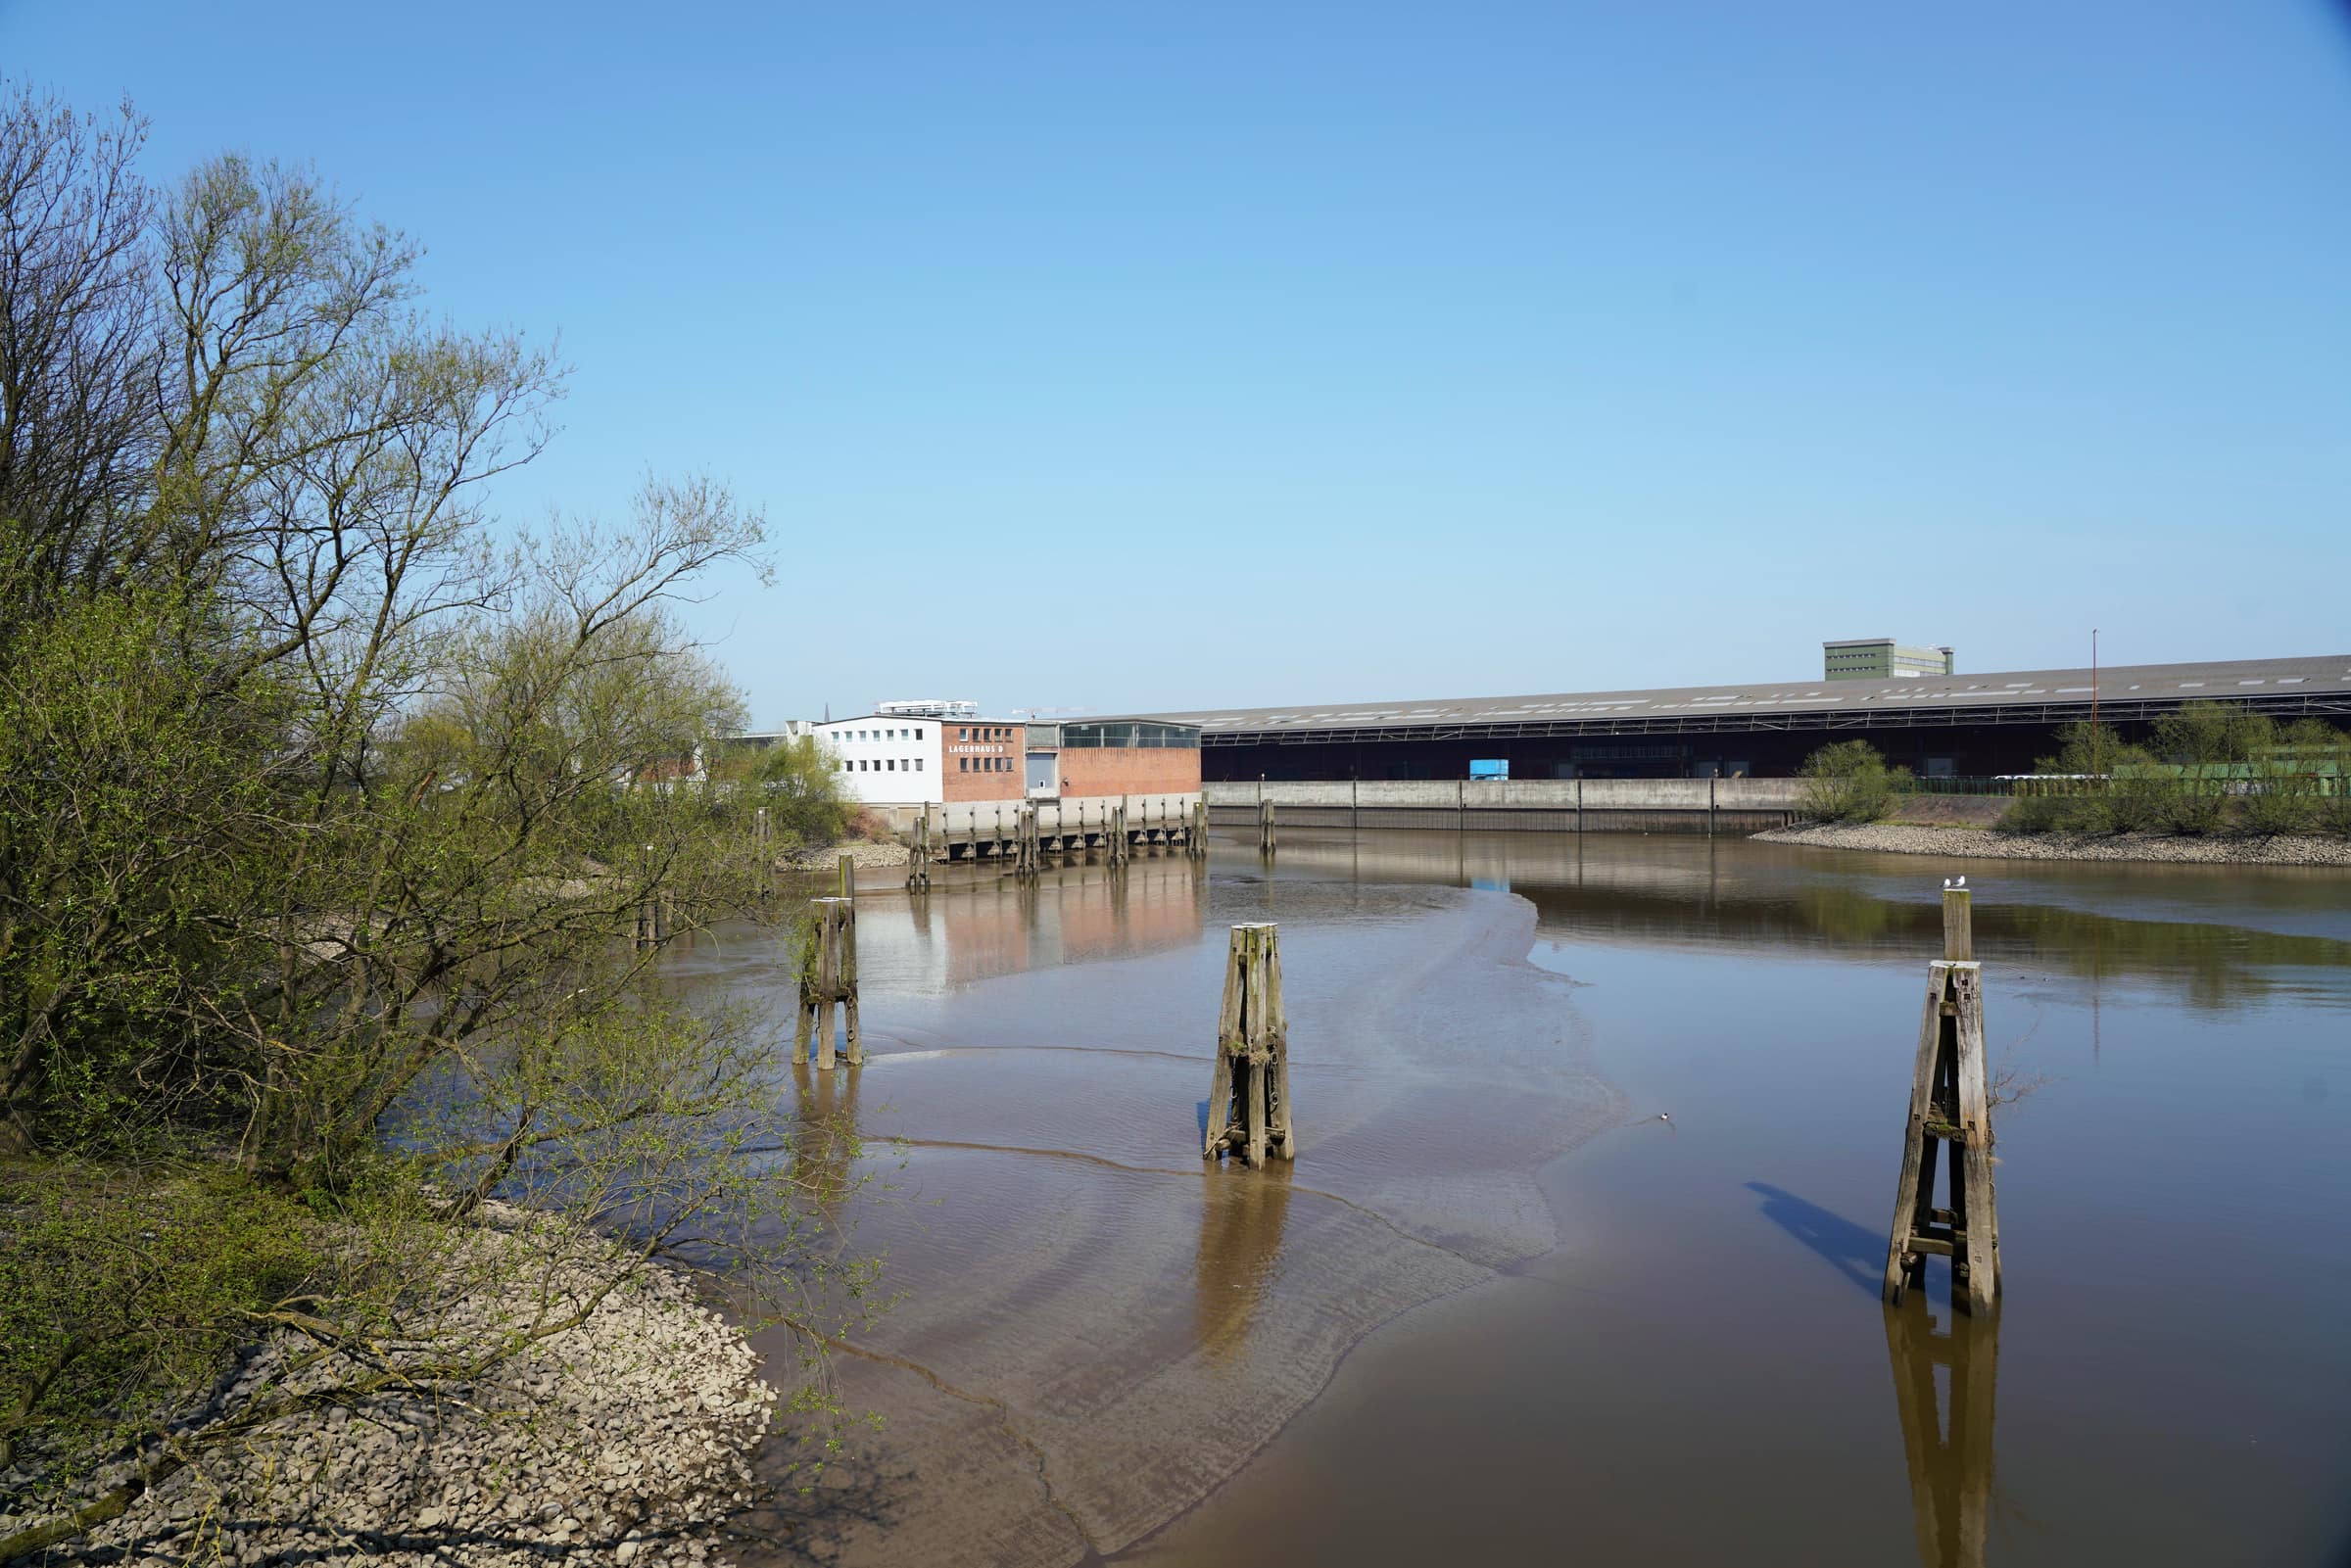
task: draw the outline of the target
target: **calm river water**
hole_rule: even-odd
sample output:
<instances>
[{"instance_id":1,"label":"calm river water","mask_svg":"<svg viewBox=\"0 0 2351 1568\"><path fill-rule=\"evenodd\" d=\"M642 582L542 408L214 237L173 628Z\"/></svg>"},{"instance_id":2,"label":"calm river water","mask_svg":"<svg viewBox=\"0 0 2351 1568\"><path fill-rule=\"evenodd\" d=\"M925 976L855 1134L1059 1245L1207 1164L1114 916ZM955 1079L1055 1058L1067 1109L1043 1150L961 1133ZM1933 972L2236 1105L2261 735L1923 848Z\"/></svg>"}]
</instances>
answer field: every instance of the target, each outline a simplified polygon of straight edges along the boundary
<instances>
[{"instance_id":1,"label":"calm river water","mask_svg":"<svg viewBox=\"0 0 2351 1568\"><path fill-rule=\"evenodd\" d=\"M1179 858L1048 872L1033 891L991 878L859 899L867 1068L804 1077L780 1114L903 1143L879 1163L897 1189L848 1206L902 1302L834 1363L848 1403L881 1414L763 1560L866 1563L1397 1564L1437 1562L2343 1564L2351 1561L2351 879L2338 872L1923 860L1665 836L1286 832L1275 872L1224 842L1205 870ZM1940 953L1940 879L1964 869L1975 895L1992 1062L2046 1080L1997 1118L2004 1302L1991 1320L1953 1319L1942 1261L1902 1310L1878 1304L1926 962ZM1280 923L1301 1141L1294 1169L1205 1169L1197 1156L1226 927L1243 919ZM787 1003L773 942L739 933L675 960L692 982Z\"/></svg>"}]
</instances>

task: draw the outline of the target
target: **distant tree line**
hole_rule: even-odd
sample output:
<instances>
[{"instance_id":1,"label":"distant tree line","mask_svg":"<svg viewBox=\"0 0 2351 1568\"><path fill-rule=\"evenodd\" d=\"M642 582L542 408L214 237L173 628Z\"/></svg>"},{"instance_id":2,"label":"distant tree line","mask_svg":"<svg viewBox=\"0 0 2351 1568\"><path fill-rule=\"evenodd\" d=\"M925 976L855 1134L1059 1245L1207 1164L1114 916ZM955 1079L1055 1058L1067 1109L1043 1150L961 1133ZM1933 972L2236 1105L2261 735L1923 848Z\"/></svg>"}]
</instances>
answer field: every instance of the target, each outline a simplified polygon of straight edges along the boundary
<instances>
[{"instance_id":1,"label":"distant tree line","mask_svg":"<svg viewBox=\"0 0 2351 1568\"><path fill-rule=\"evenodd\" d=\"M1999 826L2011 832L2165 832L2186 834L2231 832L2262 834L2327 832L2351 836L2351 734L2315 717L2284 724L2233 702L2196 703L2155 721L2143 744L2127 741L2111 727L2078 723L2058 731L2058 751L2038 761L2038 778L2024 783ZM1871 822L1891 816L1906 792L1932 792L1936 784L1889 765L1870 743L1853 739L1818 748L1800 769L1805 816L1822 822Z\"/></svg>"},{"instance_id":2,"label":"distant tree line","mask_svg":"<svg viewBox=\"0 0 2351 1568\"><path fill-rule=\"evenodd\" d=\"M708 568L729 561L765 571L765 520L710 478L648 479L619 515L518 524L492 514L485 493L549 443L564 368L518 332L457 329L423 306L414 241L360 214L309 169L225 154L157 186L138 167L145 126L128 109L93 117L18 87L0 92L0 1459L34 1467L61 1499L102 1459L131 1455L131 1473L48 1535L0 1532L0 1561L85 1527L235 1428L170 1431L237 1341L276 1324L363 1368L486 1197L519 1196L629 1240L641 1259L692 1245L799 1300L813 1276L852 1266L813 1238L802 1170L767 1118L777 1061L765 1021L667 995L620 932L654 900L681 932L762 908L746 812L778 797L808 832L840 821L830 777L791 764L765 789L682 788L670 776L698 743L742 728L742 698L675 617ZM514 1343L451 1347L451 1377L479 1379Z\"/></svg>"},{"instance_id":3,"label":"distant tree line","mask_svg":"<svg viewBox=\"0 0 2351 1568\"><path fill-rule=\"evenodd\" d=\"M2049 791L2018 799L2001 825L2017 832L2166 832L2187 834L2231 832L2266 834L2321 832L2351 835L2351 735L2318 718L2303 718L2284 725L2236 703L2195 703L2156 720L2143 746L2126 741L2110 728L2077 724L2060 731L2058 753L2039 760Z\"/></svg>"}]
</instances>

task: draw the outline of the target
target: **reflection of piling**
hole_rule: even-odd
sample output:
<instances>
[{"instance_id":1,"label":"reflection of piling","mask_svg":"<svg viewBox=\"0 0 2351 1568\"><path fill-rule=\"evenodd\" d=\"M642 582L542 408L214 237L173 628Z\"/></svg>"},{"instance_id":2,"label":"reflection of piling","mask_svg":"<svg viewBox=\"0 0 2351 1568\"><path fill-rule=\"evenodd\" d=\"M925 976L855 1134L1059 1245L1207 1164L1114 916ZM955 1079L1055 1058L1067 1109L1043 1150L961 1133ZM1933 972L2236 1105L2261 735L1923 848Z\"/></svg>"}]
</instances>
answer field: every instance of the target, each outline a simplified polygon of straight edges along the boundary
<instances>
[{"instance_id":1,"label":"reflection of piling","mask_svg":"<svg viewBox=\"0 0 2351 1568\"><path fill-rule=\"evenodd\" d=\"M1252 1167L1263 1165L1269 1149L1284 1160L1294 1158L1294 1132L1286 1074L1286 1015L1283 1008L1276 926L1268 922L1232 926L1203 1156L1241 1151Z\"/></svg>"},{"instance_id":2,"label":"reflection of piling","mask_svg":"<svg viewBox=\"0 0 2351 1568\"><path fill-rule=\"evenodd\" d=\"M1273 802L1261 798L1258 804L1259 828L1259 851L1262 857L1272 858L1276 851L1276 839L1274 806Z\"/></svg>"},{"instance_id":3,"label":"reflection of piling","mask_svg":"<svg viewBox=\"0 0 2351 1568\"><path fill-rule=\"evenodd\" d=\"M854 902L847 898L834 897L811 900L812 927L800 959L799 999L795 1031L795 1059L805 1059L812 1030L817 1040L817 1067L828 1071L837 1065L833 1007L840 1002L844 1009L846 1059L849 1066L861 1066L863 1058L858 1010Z\"/></svg>"},{"instance_id":4,"label":"reflection of piling","mask_svg":"<svg viewBox=\"0 0 2351 1568\"><path fill-rule=\"evenodd\" d=\"M1924 1568L1983 1568L1993 1469L1993 1423L1997 1319L1954 1322L1949 1335L1934 1335L1922 1302L1885 1309L1888 1344L1910 1482L1918 1554ZM1948 1366L1949 1403L1947 1424L1938 1406L1937 1366Z\"/></svg>"},{"instance_id":5,"label":"reflection of piling","mask_svg":"<svg viewBox=\"0 0 2351 1568\"><path fill-rule=\"evenodd\" d=\"M1259 1174L1226 1178L1207 1170L1195 1269L1194 1336L1197 1347L1212 1361L1226 1365L1246 1355L1252 1322L1271 1283L1282 1241L1290 1187L1289 1166L1276 1164Z\"/></svg>"},{"instance_id":6,"label":"reflection of piling","mask_svg":"<svg viewBox=\"0 0 2351 1568\"><path fill-rule=\"evenodd\" d=\"M1897 1197L1883 1285L1884 1301L1898 1306L1907 1287L1922 1280L1926 1256L1941 1255L1952 1259L1954 1306L1970 1313L1990 1311L1998 1288L1997 1225L1991 1165L1992 1142L1986 1063L1981 965L1972 959L1971 893L1946 887L1943 897L1946 957L1931 964ZM1939 1154L1948 1145L1948 1208L1934 1207Z\"/></svg>"},{"instance_id":7,"label":"reflection of piling","mask_svg":"<svg viewBox=\"0 0 2351 1568\"><path fill-rule=\"evenodd\" d=\"M804 1059L792 1063L798 1113L792 1143L792 1176L796 1187L828 1211L855 1188L858 1151L857 1101L860 1074L812 1072Z\"/></svg>"},{"instance_id":8,"label":"reflection of piling","mask_svg":"<svg viewBox=\"0 0 2351 1568\"><path fill-rule=\"evenodd\" d=\"M913 827L913 840L909 855L909 874L906 880L907 891L920 893L930 891L934 845L931 811L926 807L919 815Z\"/></svg>"}]
</instances>

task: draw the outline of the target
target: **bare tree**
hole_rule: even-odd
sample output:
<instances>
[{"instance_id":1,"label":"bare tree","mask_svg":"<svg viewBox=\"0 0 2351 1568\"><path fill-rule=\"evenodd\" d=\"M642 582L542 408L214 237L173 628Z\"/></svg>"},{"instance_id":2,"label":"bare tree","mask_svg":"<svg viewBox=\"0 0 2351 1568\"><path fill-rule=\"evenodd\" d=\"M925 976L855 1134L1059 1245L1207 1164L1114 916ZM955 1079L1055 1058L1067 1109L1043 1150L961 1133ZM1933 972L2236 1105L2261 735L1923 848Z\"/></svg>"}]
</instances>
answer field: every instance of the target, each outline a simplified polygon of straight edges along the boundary
<instances>
[{"instance_id":1,"label":"bare tree","mask_svg":"<svg viewBox=\"0 0 2351 1568\"><path fill-rule=\"evenodd\" d=\"M159 436L150 235L153 196L133 168L147 126L125 106L110 117L82 116L25 87L15 87L0 98L0 524L9 527L0 572L10 586L0 600L0 616L16 617L70 584L105 580L117 565L123 533L141 508Z\"/></svg>"}]
</instances>

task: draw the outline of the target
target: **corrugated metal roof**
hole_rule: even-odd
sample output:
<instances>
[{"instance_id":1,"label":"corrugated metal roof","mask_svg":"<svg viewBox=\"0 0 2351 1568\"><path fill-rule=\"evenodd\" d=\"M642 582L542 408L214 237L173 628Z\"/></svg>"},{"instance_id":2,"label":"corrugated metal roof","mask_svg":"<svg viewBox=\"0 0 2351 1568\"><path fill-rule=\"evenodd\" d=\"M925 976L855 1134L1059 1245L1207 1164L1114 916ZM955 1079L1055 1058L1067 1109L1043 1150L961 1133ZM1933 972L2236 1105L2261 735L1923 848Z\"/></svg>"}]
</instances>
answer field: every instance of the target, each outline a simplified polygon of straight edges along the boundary
<instances>
[{"instance_id":1,"label":"corrugated metal roof","mask_svg":"<svg viewBox=\"0 0 2351 1568\"><path fill-rule=\"evenodd\" d=\"M1776 717L1812 711L1857 717L1875 710L1913 714L1923 706L1945 710L2089 703L2093 673L2083 668L1905 678L1793 681L1745 686L1375 702L1298 704L1282 707L1121 715L1195 725L1207 735L1496 725L1620 719L1650 719L1747 712ZM2094 678L2098 697L2115 703L2351 693L2351 653L2320 657L2102 667Z\"/></svg>"}]
</instances>

